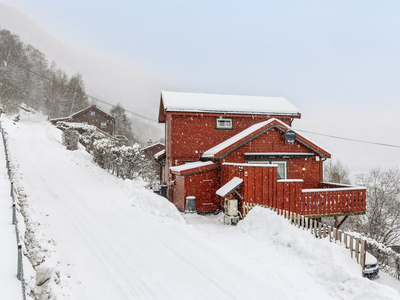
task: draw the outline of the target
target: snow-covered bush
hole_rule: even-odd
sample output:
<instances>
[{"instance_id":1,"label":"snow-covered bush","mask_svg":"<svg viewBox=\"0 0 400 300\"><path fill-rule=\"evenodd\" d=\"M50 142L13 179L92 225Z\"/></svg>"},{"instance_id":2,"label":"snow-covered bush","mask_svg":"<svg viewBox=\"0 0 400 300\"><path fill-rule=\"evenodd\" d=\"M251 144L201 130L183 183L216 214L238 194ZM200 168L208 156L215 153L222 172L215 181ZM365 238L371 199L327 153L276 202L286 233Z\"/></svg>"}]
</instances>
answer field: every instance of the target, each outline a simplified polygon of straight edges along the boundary
<instances>
[{"instance_id":1,"label":"snow-covered bush","mask_svg":"<svg viewBox=\"0 0 400 300\"><path fill-rule=\"evenodd\" d=\"M77 150L78 148L79 137L79 133L77 131L68 129L70 130L67 130L63 131L62 140L63 145L66 146L67 150Z\"/></svg>"},{"instance_id":2,"label":"snow-covered bush","mask_svg":"<svg viewBox=\"0 0 400 300\"><path fill-rule=\"evenodd\" d=\"M114 141L107 139L101 139L94 142L93 147L93 158L96 163L103 168L108 170L115 175L124 179L133 179L140 177L146 181L150 187L154 187L154 182L157 181L155 172L150 161L143 156L140 145L136 144L131 147L124 146L120 146Z\"/></svg>"},{"instance_id":3,"label":"snow-covered bush","mask_svg":"<svg viewBox=\"0 0 400 300\"><path fill-rule=\"evenodd\" d=\"M57 122L56 127L60 129L65 132L67 130L73 130L79 133L79 141L86 149L89 153L92 151L93 144L95 141L106 137L107 136L103 133L97 130L96 126L81 124L83 123L61 122Z\"/></svg>"},{"instance_id":4,"label":"snow-covered bush","mask_svg":"<svg viewBox=\"0 0 400 300\"><path fill-rule=\"evenodd\" d=\"M65 132L71 130L73 130L79 133L79 142L85 147L88 152L93 154L93 160L101 167L110 171L110 172L118 177L125 179L134 179L140 177L146 182L148 183L148 188L157 188L158 182L157 175L153 167L152 161L144 157L139 144L135 144L131 147L123 145L121 146L117 139L113 139L109 136L97 130L95 126L80 124L82 123L58 122L56 126Z\"/></svg>"}]
</instances>

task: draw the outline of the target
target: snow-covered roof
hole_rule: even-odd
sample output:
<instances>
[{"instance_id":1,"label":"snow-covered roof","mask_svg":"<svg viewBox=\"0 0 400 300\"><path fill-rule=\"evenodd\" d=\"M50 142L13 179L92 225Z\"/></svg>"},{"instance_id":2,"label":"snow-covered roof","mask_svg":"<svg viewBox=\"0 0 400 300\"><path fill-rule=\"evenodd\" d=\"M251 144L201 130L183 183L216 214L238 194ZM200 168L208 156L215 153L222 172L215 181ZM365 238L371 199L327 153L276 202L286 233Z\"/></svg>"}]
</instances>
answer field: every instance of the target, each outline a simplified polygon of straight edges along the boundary
<instances>
[{"instance_id":1,"label":"snow-covered roof","mask_svg":"<svg viewBox=\"0 0 400 300\"><path fill-rule=\"evenodd\" d=\"M156 159L160 159L158 158L165 154L165 149L164 149L160 151L155 154L154 157Z\"/></svg>"},{"instance_id":2,"label":"snow-covered roof","mask_svg":"<svg viewBox=\"0 0 400 300\"><path fill-rule=\"evenodd\" d=\"M283 97L269 97L253 96L231 95L204 94L198 93L170 92L168 91L162 91L161 96L165 111L207 112L235 113L248 114L284 115L296 116L300 116L300 112L296 107Z\"/></svg>"},{"instance_id":3,"label":"snow-covered roof","mask_svg":"<svg viewBox=\"0 0 400 300\"><path fill-rule=\"evenodd\" d=\"M143 148L142 150L147 150L145 149L151 148L158 145L165 146L165 145L159 142L152 144Z\"/></svg>"},{"instance_id":4,"label":"snow-covered roof","mask_svg":"<svg viewBox=\"0 0 400 300\"><path fill-rule=\"evenodd\" d=\"M215 164L211 161L203 162L199 161L201 162L193 162L184 164L179 166L171 167L170 166L170 170L176 172L180 172L192 169L203 167Z\"/></svg>"},{"instance_id":5,"label":"snow-covered roof","mask_svg":"<svg viewBox=\"0 0 400 300\"><path fill-rule=\"evenodd\" d=\"M267 128L267 125L273 126L274 125L279 128L283 130L292 130L296 133L298 141L317 152L317 153L323 157L330 157L329 153L321 147L315 143L301 135L283 122L275 118L270 119L253 125L239 133L219 144L204 152L202 156L204 158L216 158L220 154L230 148L236 147L238 145L244 143L248 141L248 137L251 137L253 134L260 133L256 131L262 132L263 128Z\"/></svg>"},{"instance_id":6,"label":"snow-covered roof","mask_svg":"<svg viewBox=\"0 0 400 300\"><path fill-rule=\"evenodd\" d=\"M216 192L216 194L222 197L224 197L228 195L240 185L243 183L243 179L236 177L235 177L232 179L219 189Z\"/></svg>"},{"instance_id":7,"label":"snow-covered roof","mask_svg":"<svg viewBox=\"0 0 400 300\"><path fill-rule=\"evenodd\" d=\"M249 135L253 133L264 126L277 119L272 118L272 119L255 124L246 129L232 137L219 144L208 150L203 153L202 157L207 158L214 158L215 154L216 154L221 151L227 147L232 145ZM286 126L288 126L282 122L280 122Z\"/></svg>"},{"instance_id":8,"label":"snow-covered roof","mask_svg":"<svg viewBox=\"0 0 400 300\"><path fill-rule=\"evenodd\" d=\"M251 163L222 163L222 165L238 166L251 167L278 167L278 165L276 164L267 164Z\"/></svg>"}]
</instances>

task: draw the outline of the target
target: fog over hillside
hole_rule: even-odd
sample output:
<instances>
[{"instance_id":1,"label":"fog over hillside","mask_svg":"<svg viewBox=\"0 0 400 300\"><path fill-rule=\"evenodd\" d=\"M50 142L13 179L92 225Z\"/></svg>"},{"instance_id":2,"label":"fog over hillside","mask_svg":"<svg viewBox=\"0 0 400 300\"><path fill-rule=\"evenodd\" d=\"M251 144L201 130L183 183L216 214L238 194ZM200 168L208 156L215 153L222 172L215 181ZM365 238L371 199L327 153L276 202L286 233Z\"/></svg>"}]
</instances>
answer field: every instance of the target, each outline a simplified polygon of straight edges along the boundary
<instances>
[{"instance_id":1,"label":"fog over hillside","mask_svg":"<svg viewBox=\"0 0 400 300\"><path fill-rule=\"evenodd\" d=\"M30 44L45 54L50 63L54 60L57 65L70 75L78 72L82 74L86 87L86 92L90 95L113 104L120 103L124 108L152 119L157 120L158 109L161 90L176 90L176 89L140 70L115 60L93 53L64 44L48 34L38 26L23 13L7 5L0 3L0 28L6 29L19 36L24 43ZM163 136L163 126L156 123L133 117L135 135L143 142L149 138L157 140ZM98 101L97 104L108 112L111 106Z\"/></svg>"}]
</instances>

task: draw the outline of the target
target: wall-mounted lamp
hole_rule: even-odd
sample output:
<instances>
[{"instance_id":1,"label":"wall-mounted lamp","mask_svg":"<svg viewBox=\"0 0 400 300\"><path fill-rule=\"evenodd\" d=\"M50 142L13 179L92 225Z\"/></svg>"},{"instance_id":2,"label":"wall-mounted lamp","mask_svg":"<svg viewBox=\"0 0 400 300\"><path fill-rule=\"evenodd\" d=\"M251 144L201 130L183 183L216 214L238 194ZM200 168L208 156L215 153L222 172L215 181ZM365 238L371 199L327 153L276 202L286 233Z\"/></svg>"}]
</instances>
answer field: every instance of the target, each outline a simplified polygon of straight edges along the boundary
<instances>
[{"instance_id":1,"label":"wall-mounted lamp","mask_svg":"<svg viewBox=\"0 0 400 300\"><path fill-rule=\"evenodd\" d=\"M306 168L304 165L302 168L303 173L304 171L305 173Z\"/></svg>"},{"instance_id":2,"label":"wall-mounted lamp","mask_svg":"<svg viewBox=\"0 0 400 300\"><path fill-rule=\"evenodd\" d=\"M243 170L244 170L242 166L239 166L238 169L239 172L243 172Z\"/></svg>"}]
</instances>

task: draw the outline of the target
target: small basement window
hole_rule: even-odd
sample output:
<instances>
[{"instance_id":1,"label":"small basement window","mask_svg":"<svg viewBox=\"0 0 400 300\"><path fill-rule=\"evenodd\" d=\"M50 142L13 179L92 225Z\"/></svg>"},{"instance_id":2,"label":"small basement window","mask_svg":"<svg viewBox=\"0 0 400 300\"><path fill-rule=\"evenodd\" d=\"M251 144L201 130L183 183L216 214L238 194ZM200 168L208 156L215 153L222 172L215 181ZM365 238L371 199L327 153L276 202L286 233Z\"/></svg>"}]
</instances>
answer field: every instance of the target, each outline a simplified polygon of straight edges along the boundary
<instances>
[{"instance_id":1,"label":"small basement window","mask_svg":"<svg viewBox=\"0 0 400 300\"><path fill-rule=\"evenodd\" d=\"M95 116L95 111L91 111L91 116Z\"/></svg>"},{"instance_id":2,"label":"small basement window","mask_svg":"<svg viewBox=\"0 0 400 300\"><path fill-rule=\"evenodd\" d=\"M220 118L216 118L216 129L226 130L233 129L233 119L231 118L224 118L218 117Z\"/></svg>"},{"instance_id":3,"label":"small basement window","mask_svg":"<svg viewBox=\"0 0 400 300\"><path fill-rule=\"evenodd\" d=\"M106 128L107 124L106 122L101 122L101 128Z\"/></svg>"}]
</instances>

